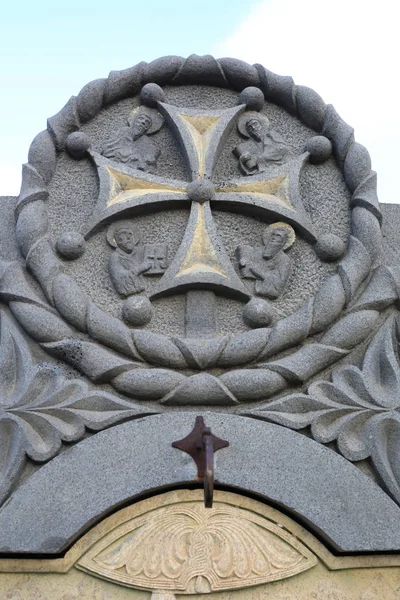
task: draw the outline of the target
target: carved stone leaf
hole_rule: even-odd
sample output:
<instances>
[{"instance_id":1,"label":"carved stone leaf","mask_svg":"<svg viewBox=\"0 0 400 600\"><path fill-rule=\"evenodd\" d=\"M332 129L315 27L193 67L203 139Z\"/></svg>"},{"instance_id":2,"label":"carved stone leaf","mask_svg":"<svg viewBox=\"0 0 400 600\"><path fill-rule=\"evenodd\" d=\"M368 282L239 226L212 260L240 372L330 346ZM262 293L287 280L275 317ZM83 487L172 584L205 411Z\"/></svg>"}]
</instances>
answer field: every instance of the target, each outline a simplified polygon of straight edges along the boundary
<instances>
[{"instance_id":1,"label":"carved stone leaf","mask_svg":"<svg viewBox=\"0 0 400 600\"><path fill-rule=\"evenodd\" d=\"M0 330L0 378L3 384L0 399L0 505L8 496L16 482L22 470L25 460L25 451L23 434L12 418L8 417L5 408L11 404L13 400L27 384L29 377L29 368L31 357L29 349L18 329L5 313L1 311Z\"/></svg>"},{"instance_id":2,"label":"carved stone leaf","mask_svg":"<svg viewBox=\"0 0 400 600\"><path fill-rule=\"evenodd\" d=\"M266 404L258 409L244 412L242 414L256 417L274 422L296 430L304 428L314 422L321 416L331 412L336 415L343 407L326 399L326 401L318 400L304 394L294 394Z\"/></svg>"},{"instance_id":3,"label":"carved stone leaf","mask_svg":"<svg viewBox=\"0 0 400 600\"><path fill-rule=\"evenodd\" d=\"M365 408L374 409L374 403L373 399L368 393L362 372L356 367L351 365L333 372L332 377L332 383L325 381L319 381L310 385L308 392L311 396L324 402L331 401L343 408Z\"/></svg>"},{"instance_id":4,"label":"carved stone leaf","mask_svg":"<svg viewBox=\"0 0 400 600\"><path fill-rule=\"evenodd\" d=\"M55 368L37 366L33 361L28 345L13 322L5 313L1 313L0 348L0 374L4 383L3 395L0 400L0 501L6 498L20 474L26 454L35 461L43 462L52 458L60 449L62 442L70 442L77 441L83 437L86 427L94 431L99 430L126 419L151 414L149 411L127 401L102 391L91 392L83 380L68 380Z\"/></svg>"},{"instance_id":5,"label":"carved stone leaf","mask_svg":"<svg viewBox=\"0 0 400 600\"><path fill-rule=\"evenodd\" d=\"M69 381L59 375L51 369L45 368L36 372L27 391L17 405L9 409L9 416L14 418L24 433L26 444L26 451L31 458L37 461L44 461L54 456L59 449L62 441L68 442L77 441L83 437L85 430L85 426L93 430L98 430L130 417L147 415L151 412L124 400L116 398L104 392L89 393L87 384L79 380Z\"/></svg>"},{"instance_id":6,"label":"carved stone leaf","mask_svg":"<svg viewBox=\"0 0 400 600\"><path fill-rule=\"evenodd\" d=\"M396 340L395 336L396 332L395 319L393 315L386 322L373 339L368 348L363 361L363 373L367 389L377 404L383 407L392 408L398 408L400 404L400 377L399 360Z\"/></svg>"},{"instance_id":7,"label":"carved stone leaf","mask_svg":"<svg viewBox=\"0 0 400 600\"><path fill-rule=\"evenodd\" d=\"M350 461L358 461L370 457L391 494L400 502L400 399L400 372L398 350L398 330L396 326L395 317L391 316L374 336L366 352L361 369L354 366L345 366L336 371L332 377L332 382L320 381L313 383L308 390L308 394L294 394L264 405L257 410L249 411L245 414L278 423L296 430L311 425L311 433L316 441L326 443L336 440L340 452Z\"/></svg>"},{"instance_id":8,"label":"carved stone leaf","mask_svg":"<svg viewBox=\"0 0 400 600\"><path fill-rule=\"evenodd\" d=\"M366 432L369 442L372 460L389 491L400 504L400 419L397 414L396 417L378 418L370 424L369 428Z\"/></svg>"},{"instance_id":9,"label":"carved stone leaf","mask_svg":"<svg viewBox=\"0 0 400 600\"><path fill-rule=\"evenodd\" d=\"M354 421L356 421L360 416L363 422L371 416L369 412L350 411L345 409L346 410L328 412L315 420L312 424L311 430L315 440L321 443L328 443L338 438L342 431L351 430Z\"/></svg>"},{"instance_id":10,"label":"carved stone leaf","mask_svg":"<svg viewBox=\"0 0 400 600\"><path fill-rule=\"evenodd\" d=\"M338 448L344 457L351 461L356 461L366 459L370 454L370 448L367 437L365 435L365 429L371 421L375 420L375 417L371 411L363 411L352 415L352 418L347 421L341 428L337 437L337 442Z\"/></svg>"},{"instance_id":11,"label":"carved stone leaf","mask_svg":"<svg viewBox=\"0 0 400 600\"><path fill-rule=\"evenodd\" d=\"M23 437L22 433L17 426L12 420L4 420L0 422L0 506L8 496L19 476L25 463L25 454L23 442Z\"/></svg>"},{"instance_id":12,"label":"carved stone leaf","mask_svg":"<svg viewBox=\"0 0 400 600\"><path fill-rule=\"evenodd\" d=\"M1 312L0 329L0 378L2 385L0 400L0 408L8 405L22 390L26 389L29 376L29 366L31 362L31 355L28 347L14 323L8 318L4 312Z\"/></svg>"}]
</instances>

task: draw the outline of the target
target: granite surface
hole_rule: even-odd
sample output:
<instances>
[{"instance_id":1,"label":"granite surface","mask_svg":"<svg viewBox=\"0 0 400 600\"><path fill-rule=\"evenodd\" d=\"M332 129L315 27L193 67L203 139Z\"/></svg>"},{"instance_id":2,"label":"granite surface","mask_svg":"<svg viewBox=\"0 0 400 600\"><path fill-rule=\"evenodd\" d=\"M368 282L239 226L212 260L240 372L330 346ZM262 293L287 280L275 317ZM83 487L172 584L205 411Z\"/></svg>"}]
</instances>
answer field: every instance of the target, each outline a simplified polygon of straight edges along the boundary
<instances>
[{"instance_id":1,"label":"granite surface","mask_svg":"<svg viewBox=\"0 0 400 600\"><path fill-rule=\"evenodd\" d=\"M194 412L148 417L114 427L80 443L45 465L18 489L0 511L0 548L2 552L58 554L93 524L118 507L139 498L141 494L157 493L169 487L197 482L196 466L190 456L171 446L172 442L186 436L194 424ZM253 494L280 507L322 537L336 549L345 552L391 551L400 547L400 509L379 487L343 458L303 436L277 426L235 416L204 412L205 422L217 436L229 440L230 446L215 454L215 477L218 484Z\"/></svg>"},{"instance_id":2,"label":"granite surface","mask_svg":"<svg viewBox=\"0 0 400 600\"><path fill-rule=\"evenodd\" d=\"M171 447L171 442L189 433L197 410L230 446L216 454L216 477L221 485L255 495L280 506L341 552L400 551L400 469L397 458L400 441L400 324L399 205L379 206L369 152L355 140L353 129L313 91L257 65L247 65L239 60L192 56L187 59L166 56L90 83L55 115L31 144L19 198L0 199L0 552L56 554L65 550L81 533L111 511L140 497L197 481L192 459Z\"/></svg>"}]
</instances>

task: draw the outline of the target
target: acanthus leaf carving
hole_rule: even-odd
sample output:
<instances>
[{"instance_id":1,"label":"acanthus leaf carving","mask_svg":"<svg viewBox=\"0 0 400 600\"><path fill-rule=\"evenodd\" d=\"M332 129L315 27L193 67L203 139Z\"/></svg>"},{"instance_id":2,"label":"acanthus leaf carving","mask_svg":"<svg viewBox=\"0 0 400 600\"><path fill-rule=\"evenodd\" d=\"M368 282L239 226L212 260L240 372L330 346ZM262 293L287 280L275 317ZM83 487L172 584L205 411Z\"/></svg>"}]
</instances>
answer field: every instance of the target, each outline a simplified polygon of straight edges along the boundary
<instances>
[{"instance_id":1,"label":"acanthus leaf carving","mask_svg":"<svg viewBox=\"0 0 400 600\"><path fill-rule=\"evenodd\" d=\"M91 391L87 383L81 380L69 380L55 367L35 364L28 345L15 324L5 313L0 312L0 370L4 384L0 405L0 503L6 498L17 481L27 456L36 461L43 462L53 458L60 449L62 442L72 442L80 440L84 435L86 427L94 432L126 419L144 416L152 412L103 391Z\"/></svg>"},{"instance_id":2,"label":"acanthus leaf carving","mask_svg":"<svg viewBox=\"0 0 400 600\"><path fill-rule=\"evenodd\" d=\"M320 380L310 385L307 394L292 394L266 404L255 410L247 411L243 414L270 421L298 431L310 425L313 438L320 443L327 443L336 440L338 449L344 457L353 462L370 457L377 471L392 495L400 504L400 478L398 441L400 432L400 364L398 351L399 337L399 316L390 315L372 339L365 354L361 368L352 365L344 366L333 372L331 381Z\"/></svg>"}]
</instances>

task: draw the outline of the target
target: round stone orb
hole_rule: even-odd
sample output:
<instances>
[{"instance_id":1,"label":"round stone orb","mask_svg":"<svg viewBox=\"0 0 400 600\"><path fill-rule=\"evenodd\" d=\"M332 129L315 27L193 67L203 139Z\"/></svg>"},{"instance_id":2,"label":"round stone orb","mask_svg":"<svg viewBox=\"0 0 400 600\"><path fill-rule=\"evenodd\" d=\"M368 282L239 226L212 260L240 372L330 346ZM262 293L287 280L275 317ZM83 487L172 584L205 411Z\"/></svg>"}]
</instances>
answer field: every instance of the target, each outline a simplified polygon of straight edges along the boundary
<instances>
[{"instance_id":1,"label":"round stone orb","mask_svg":"<svg viewBox=\"0 0 400 600\"><path fill-rule=\"evenodd\" d=\"M87 151L91 145L91 141L88 135L83 132L72 132L67 138L66 143L66 148L70 156L75 159L78 160L85 158Z\"/></svg>"},{"instance_id":2,"label":"round stone orb","mask_svg":"<svg viewBox=\"0 0 400 600\"><path fill-rule=\"evenodd\" d=\"M125 300L122 309L122 317L125 323L129 326L143 326L149 323L152 319L153 311L151 303L149 299L143 296L133 296Z\"/></svg>"},{"instance_id":3,"label":"round stone orb","mask_svg":"<svg viewBox=\"0 0 400 600\"><path fill-rule=\"evenodd\" d=\"M267 301L260 298L252 298L246 305L243 310L243 318L246 324L251 327L254 328L266 327L269 326L272 320L272 313L271 304Z\"/></svg>"},{"instance_id":4,"label":"round stone orb","mask_svg":"<svg viewBox=\"0 0 400 600\"><path fill-rule=\"evenodd\" d=\"M323 136L314 136L307 141L305 148L310 154L310 162L314 164L319 164L324 162L331 156L332 152L332 143L327 137Z\"/></svg>"},{"instance_id":5,"label":"round stone orb","mask_svg":"<svg viewBox=\"0 0 400 600\"><path fill-rule=\"evenodd\" d=\"M250 86L246 88L240 93L239 98L239 104L245 104L248 110L259 111L261 110L263 106L265 101L263 92L259 88Z\"/></svg>"},{"instance_id":6,"label":"round stone orb","mask_svg":"<svg viewBox=\"0 0 400 600\"><path fill-rule=\"evenodd\" d=\"M140 96L141 102L145 105L149 107L156 107L158 102L165 102L166 97L164 92L160 86L154 83L149 83L144 85L141 91Z\"/></svg>"},{"instance_id":7,"label":"round stone orb","mask_svg":"<svg viewBox=\"0 0 400 600\"><path fill-rule=\"evenodd\" d=\"M74 260L82 256L85 250L85 239L79 232L75 231L68 231L61 234L56 243L56 248L59 255L65 259L70 260Z\"/></svg>"},{"instance_id":8,"label":"round stone orb","mask_svg":"<svg viewBox=\"0 0 400 600\"><path fill-rule=\"evenodd\" d=\"M190 199L197 202L202 203L213 199L215 195L215 189L213 185L209 180L203 179L199 179L190 183L187 188L187 193Z\"/></svg>"},{"instance_id":9,"label":"round stone orb","mask_svg":"<svg viewBox=\"0 0 400 600\"><path fill-rule=\"evenodd\" d=\"M317 255L320 259L324 261L329 262L335 261L342 257L345 251L346 247L344 242L337 235L329 233L329 234L322 235L315 246L315 250Z\"/></svg>"}]
</instances>

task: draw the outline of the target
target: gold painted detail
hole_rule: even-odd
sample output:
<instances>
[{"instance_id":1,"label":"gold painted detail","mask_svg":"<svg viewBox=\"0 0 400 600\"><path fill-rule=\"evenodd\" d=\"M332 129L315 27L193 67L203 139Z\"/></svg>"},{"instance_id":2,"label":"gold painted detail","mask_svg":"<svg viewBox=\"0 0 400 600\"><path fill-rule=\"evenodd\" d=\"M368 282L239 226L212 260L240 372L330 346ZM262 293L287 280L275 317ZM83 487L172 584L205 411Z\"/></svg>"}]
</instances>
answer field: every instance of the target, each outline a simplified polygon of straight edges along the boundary
<instances>
[{"instance_id":1,"label":"gold painted detail","mask_svg":"<svg viewBox=\"0 0 400 600\"><path fill-rule=\"evenodd\" d=\"M216 125L221 117L219 116L193 116L180 113L179 115L184 123L191 137L198 156L198 176L203 178L205 171L205 159L211 137Z\"/></svg>"},{"instance_id":2,"label":"gold painted detail","mask_svg":"<svg viewBox=\"0 0 400 600\"><path fill-rule=\"evenodd\" d=\"M222 267L217 257L217 254L209 236L206 225L203 205L198 205L198 209L197 222L193 233L193 237L187 253L176 276L179 277L196 273L205 273L203 272L215 273L223 277L228 278L227 274L223 271Z\"/></svg>"},{"instance_id":3,"label":"gold painted detail","mask_svg":"<svg viewBox=\"0 0 400 600\"><path fill-rule=\"evenodd\" d=\"M131 519L104 537L84 556L79 565L92 574L126 585L142 589L170 591L176 593L208 593L222 590L243 588L287 578L307 570L317 564L317 558L292 535L272 522L251 512L222 503L215 503L213 509L205 509L202 502L190 502L172 506L165 506L139 518Z\"/></svg>"},{"instance_id":4,"label":"gold painted detail","mask_svg":"<svg viewBox=\"0 0 400 600\"><path fill-rule=\"evenodd\" d=\"M185 194L186 190L164 184L161 184L125 174L117 171L111 168L107 168L112 183L111 188L110 198L107 202L107 207L111 206L118 203L123 203L130 199L144 196L149 194L166 193Z\"/></svg>"},{"instance_id":5,"label":"gold painted detail","mask_svg":"<svg viewBox=\"0 0 400 600\"><path fill-rule=\"evenodd\" d=\"M217 189L218 193L231 193L233 192L259 196L260 197L267 202L272 202L284 206L290 210L294 210L289 198L289 179L287 175L282 175L271 179L263 181L251 181L243 183L224 186Z\"/></svg>"}]
</instances>

